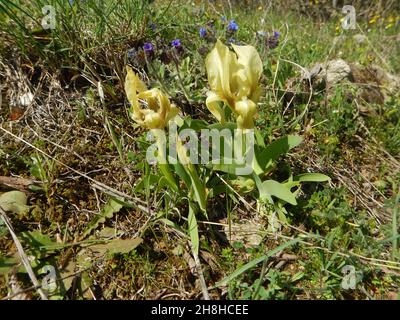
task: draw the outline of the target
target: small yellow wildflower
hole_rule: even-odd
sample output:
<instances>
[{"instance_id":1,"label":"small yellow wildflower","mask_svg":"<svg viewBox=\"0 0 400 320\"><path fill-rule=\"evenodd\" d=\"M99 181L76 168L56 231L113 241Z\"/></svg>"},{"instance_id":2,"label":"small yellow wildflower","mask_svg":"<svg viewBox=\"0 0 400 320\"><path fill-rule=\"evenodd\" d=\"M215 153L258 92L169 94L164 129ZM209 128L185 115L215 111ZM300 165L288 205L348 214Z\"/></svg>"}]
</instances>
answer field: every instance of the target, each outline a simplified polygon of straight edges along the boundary
<instances>
[{"instance_id":1,"label":"small yellow wildflower","mask_svg":"<svg viewBox=\"0 0 400 320\"><path fill-rule=\"evenodd\" d=\"M131 68L127 66L127 73L125 83L125 89L127 97L131 105L130 115L135 122L148 128L149 129L162 129L166 127L168 123L168 121L178 114L179 110L175 105L171 103L168 97L160 90L156 88L149 90L147 89L145 84Z\"/></svg>"}]
</instances>

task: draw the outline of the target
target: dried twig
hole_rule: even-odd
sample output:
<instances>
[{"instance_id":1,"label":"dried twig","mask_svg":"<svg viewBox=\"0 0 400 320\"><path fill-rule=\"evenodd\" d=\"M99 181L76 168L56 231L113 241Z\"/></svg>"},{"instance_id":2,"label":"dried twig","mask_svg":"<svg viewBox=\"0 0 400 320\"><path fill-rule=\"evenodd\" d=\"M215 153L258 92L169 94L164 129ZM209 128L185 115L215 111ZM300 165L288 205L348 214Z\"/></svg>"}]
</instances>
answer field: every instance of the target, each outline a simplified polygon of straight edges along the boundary
<instances>
[{"instance_id":1,"label":"dried twig","mask_svg":"<svg viewBox=\"0 0 400 320\"><path fill-rule=\"evenodd\" d=\"M32 180L18 177L14 177L0 176L0 188L2 184L3 185L10 188L17 189L24 192L29 191L27 188L35 183Z\"/></svg>"},{"instance_id":2,"label":"dried twig","mask_svg":"<svg viewBox=\"0 0 400 320\"><path fill-rule=\"evenodd\" d=\"M192 250L192 253L195 261L197 273L199 278L200 285L201 287L204 300L210 300L210 298L207 287L202 269L201 263L199 258L195 250Z\"/></svg>"},{"instance_id":3,"label":"dried twig","mask_svg":"<svg viewBox=\"0 0 400 320\"><path fill-rule=\"evenodd\" d=\"M16 246L22 262L32 282L40 296L42 300L48 300L46 295L42 289L41 290L40 285L31 266L28 258L19 240L14 231L10 221L6 214L6 213L0 206L0 215L8 229L13 239Z\"/></svg>"}]
</instances>

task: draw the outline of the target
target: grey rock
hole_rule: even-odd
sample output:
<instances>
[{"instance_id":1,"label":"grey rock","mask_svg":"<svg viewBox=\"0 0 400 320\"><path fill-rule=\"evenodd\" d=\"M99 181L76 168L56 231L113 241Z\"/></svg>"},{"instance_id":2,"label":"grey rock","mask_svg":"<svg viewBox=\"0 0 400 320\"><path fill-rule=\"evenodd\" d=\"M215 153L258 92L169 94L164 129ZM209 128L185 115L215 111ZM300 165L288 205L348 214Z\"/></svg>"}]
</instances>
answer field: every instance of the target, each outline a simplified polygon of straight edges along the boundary
<instances>
[{"instance_id":1,"label":"grey rock","mask_svg":"<svg viewBox=\"0 0 400 320\"><path fill-rule=\"evenodd\" d=\"M328 87L329 87L342 81L349 78L351 73L351 69L348 63L341 59L332 60L325 63L321 65L321 69L319 73L316 78L319 79L323 79Z\"/></svg>"},{"instance_id":2,"label":"grey rock","mask_svg":"<svg viewBox=\"0 0 400 320\"><path fill-rule=\"evenodd\" d=\"M357 34L353 36L354 41L359 44L363 43L367 41L367 37L365 35L361 34Z\"/></svg>"}]
</instances>

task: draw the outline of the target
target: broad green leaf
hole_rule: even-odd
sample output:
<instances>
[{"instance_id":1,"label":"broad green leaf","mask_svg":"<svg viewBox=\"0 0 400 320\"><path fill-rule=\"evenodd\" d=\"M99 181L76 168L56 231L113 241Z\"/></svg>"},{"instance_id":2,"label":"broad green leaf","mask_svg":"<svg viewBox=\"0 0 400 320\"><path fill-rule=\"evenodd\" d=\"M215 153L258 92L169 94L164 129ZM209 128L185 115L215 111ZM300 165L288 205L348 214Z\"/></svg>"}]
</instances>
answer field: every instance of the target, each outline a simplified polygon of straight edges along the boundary
<instances>
[{"instance_id":1,"label":"broad green leaf","mask_svg":"<svg viewBox=\"0 0 400 320\"><path fill-rule=\"evenodd\" d=\"M119 230L114 229L116 228L105 227L98 233L99 238L114 238L123 235L124 232Z\"/></svg>"},{"instance_id":2,"label":"broad green leaf","mask_svg":"<svg viewBox=\"0 0 400 320\"><path fill-rule=\"evenodd\" d=\"M202 212L206 213L207 196L206 191L205 185L201 179L199 178L196 167L192 164L188 164L183 166L185 170L189 176L191 181L191 189L194 193L194 197L198 204ZM187 188L190 188L189 184Z\"/></svg>"},{"instance_id":3,"label":"broad green leaf","mask_svg":"<svg viewBox=\"0 0 400 320\"><path fill-rule=\"evenodd\" d=\"M287 212L284 206L280 203L279 202L276 206L275 204L276 212L278 213L278 217L281 223L286 224L288 222L286 216Z\"/></svg>"},{"instance_id":4,"label":"broad green leaf","mask_svg":"<svg viewBox=\"0 0 400 320\"><path fill-rule=\"evenodd\" d=\"M207 122L203 120L193 119L189 117L188 117L184 119L184 123L180 128L180 130L189 128L194 130L196 131L200 131L201 129L205 129L208 127L208 123Z\"/></svg>"},{"instance_id":5,"label":"broad green leaf","mask_svg":"<svg viewBox=\"0 0 400 320\"><path fill-rule=\"evenodd\" d=\"M183 166L180 162L177 162L177 163L173 165L175 170L175 171L180 178L185 182L186 186L188 186L189 187L191 183L190 177Z\"/></svg>"},{"instance_id":6,"label":"broad green leaf","mask_svg":"<svg viewBox=\"0 0 400 320\"><path fill-rule=\"evenodd\" d=\"M266 192L264 187L260 178L255 172L253 172L252 177L254 180L256 184L257 188L259 192L259 196L263 201L267 201L272 204L274 203L272 198L270 194Z\"/></svg>"},{"instance_id":7,"label":"broad green leaf","mask_svg":"<svg viewBox=\"0 0 400 320\"><path fill-rule=\"evenodd\" d=\"M264 139L261 134L260 130L256 128L254 128L255 137L257 145L263 148L265 147L265 144Z\"/></svg>"},{"instance_id":8,"label":"broad green leaf","mask_svg":"<svg viewBox=\"0 0 400 320\"><path fill-rule=\"evenodd\" d=\"M20 260L14 257L0 257L0 275L3 274L8 274L19 262L20 264Z\"/></svg>"},{"instance_id":9,"label":"broad green leaf","mask_svg":"<svg viewBox=\"0 0 400 320\"><path fill-rule=\"evenodd\" d=\"M276 181L272 180L268 180L263 182L262 181L260 192L260 198L263 200L267 199L268 195L277 197L278 198L287 202L293 205L296 205L297 203L296 199L294 195L290 190L280 183Z\"/></svg>"},{"instance_id":10,"label":"broad green leaf","mask_svg":"<svg viewBox=\"0 0 400 320\"><path fill-rule=\"evenodd\" d=\"M29 231L27 232L23 232L18 235L20 239L22 244L29 254L34 256L39 259L47 256L51 253L60 248L60 246L47 235L43 234L39 231Z\"/></svg>"},{"instance_id":11,"label":"broad green leaf","mask_svg":"<svg viewBox=\"0 0 400 320\"><path fill-rule=\"evenodd\" d=\"M116 239L112 240L107 243L103 244L98 244L90 246L90 250L94 251L100 255L107 253L114 254L120 253L121 254L127 253L131 251L141 244L144 240L140 238L135 238L133 239Z\"/></svg>"},{"instance_id":12,"label":"broad green leaf","mask_svg":"<svg viewBox=\"0 0 400 320\"><path fill-rule=\"evenodd\" d=\"M30 172L33 176L42 181L46 181L48 178L46 172L46 171L44 168L46 161L41 158L41 156L37 155L32 157L31 156Z\"/></svg>"},{"instance_id":13,"label":"broad green leaf","mask_svg":"<svg viewBox=\"0 0 400 320\"><path fill-rule=\"evenodd\" d=\"M290 190L294 187L296 187L300 185L302 183L299 181L293 181L293 176L291 175L286 182L285 182L281 184Z\"/></svg>"},{"instance_id":14,"label":"broad green leaf","mask_svg":"<svg viewBox=\"0 0 400 320\"><path fill-rule=\"evenodd\" d=\"M241 267L234 271L233 273L222 280L216 283L214 287L218 287L223 286L227 284L234 279L253 267L279 252L288 247L293 245L299 241L301 240L297 238L285 243L270 251L267 254L253 260Z\"/></svg>"},{"instance_id":15,"label":"broad green leaf","mask_svg":"<svg viewBox=\"0 0 400 320\"><path fill-rule=\"evenodd\" d=\"M173 175L169 166L169 164L165 163L160 163L159 162L158 167L163 175L170 186L175 192L179 192L180 191L178 187L175 179Z\"/></svg>"},{"instance_id":16,"label":"broad green leaf","mask_svg":"<svg viewBox=\"0 0 400 320\"><path fill-rule=\"evenodd\" d=\"M303 274L305 273L301 271L299 272L298 272L292 276L291 281L291 282L295 282L303 278L305 274Z\"/></svg>"},{"instance_id":17,"label":"broad green leaf","mask_svg":"<svg viewBox=\"0 0 400 320\"><path fill-rule=\"evenodd\" d=\"M27 205L27 198L26 194L20 191L9 191L11 192L7 192L0 195L0 206L4 211L9 212L16 214L22 214L22 215L28 212L30 207L28 206Z\"/></svg>"},{"instance_id":18,"label":"broad green leaf","mask_svg":"<svg viewBox=\"0 0 400 320\"><path fill-rule=\"evenodd\" d=\"M80 281L78 283L79 291L83 297L84 298L88 300L92 300L93 298L90 288L93 284L93 279L89 273L88 271L85 271L81 273Z\"/></svg>"},{"instance_id":19,"label":"broad green leaf","mask_svg":"<svg viewBox=\"0 0 400 320\"><path fill-rule=\"evenodd\" d=\"M332 179L326 175L319 173L305 173L296 176L292 179L295 181L308 182L322 182L329 181Z\"/></svg>"},{"instance_id":20,"label":"broad green leaf","mask_svg":"<svg viewBox=\"0 0 400 320\"><path fill-rule=\"evenodd\" d=\"M50 247L56 244L47 234L43 234L39 231L27 231L29 232L24 232L20 233L21 242L26 245L35 247L39 248L46 247Z\"/></svg>"},{"instance_id":21,"label":"broad green leaf","mask_svg":"<svg viewBox=\"0 0 400 320\"><path fill-rule=\"evenodd\" d=\"M232 122L226 122L225 124L217 123L210 124L208 127L210 129L214 129L221 130L226 129L233 130L237 128L237 124Z\"/></svg>"},{"instance_id":22,"label":"broad green leaf","mask_svg":"<svg viewBox=\"0 0 400 320\"><path fill-rule=\"evenodd\" d=\"M118 212L122 209L123 205L115 200L114 199L110 199L102 209L100 213L94 217L94 218L88 225L83 233L83 237L85 237L90 234L93 230L97 228L99 224L104 223L107 219L112 218L114 214Z\"/></svg>"},{"instance_id":23,"label":"broad green leaf","mask_svg":"<svg viewBox=\"0 0 400 320\"><path fill-rule=\"evenodd\" d=\"M235 190L239 190L238 192L241 194L253 191L255 187L255 183L253 179L246 177L239 177L235 179L233 179L231 180L231 184L232 184Z\"/></svg>"},{"instance_id":24,"label":"broad green leaf","mask_svg":"<svg viewBox=\"0 0 400 320\"><path fill-rule=\"evenodd\" d=\"M245 176L249 175L253 172L253 168L252 165L234 163L233 159L231 164L215 164L212 166L213 170L218 171L224 172L229 174L241 176ZM241 175L240 172L244 172Z\"/></svg>"},{"instance_id":25,"label":"broad green leaf","mask_svg":"<svg viewBox=\"0 0 400 320\"><path fill-rule=\"evenodd\" d=\"M256 172L258 174L263 173L280 155L285 154L291 149L299 145L302 141L302 137L293 135L289 135L281 138L273 142L265 148L259 147L256 146L255 151L257 162L262 172L258 168Z\"/></svg>"}]
</instances>

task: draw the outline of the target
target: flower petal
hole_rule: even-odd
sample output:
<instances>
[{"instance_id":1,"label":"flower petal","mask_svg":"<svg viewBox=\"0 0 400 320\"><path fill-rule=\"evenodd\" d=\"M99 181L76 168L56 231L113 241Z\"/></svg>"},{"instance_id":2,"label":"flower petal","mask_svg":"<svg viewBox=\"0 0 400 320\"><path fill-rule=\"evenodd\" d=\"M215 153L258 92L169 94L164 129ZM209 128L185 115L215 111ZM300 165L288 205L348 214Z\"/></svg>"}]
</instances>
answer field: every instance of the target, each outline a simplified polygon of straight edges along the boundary
<instances>
[{"instance_id":1,"label":"flower petal","mask_svg":"<svg viewBox=\"0 0 400 320\"><path fill-rule=\"evenodd\" d=\"M232 44L232 46L237 55L238 63L243 67L238 75L238 79L240 79L241 84L250 90L247 97L252 98L253 94L258 92L258 83L260 79L261 75L263 71L263 67L261 59L256 49L252 46L240 46Z\"/></svg>"},{"instance_id":2,"label":"flower petal","mask_svg":"<svg viewBox=\"0 0 400 320\"><path fill-rule=\"evenodd\" d=\"M167 115L165 120L167 124L171 119L175 118L175 116L177 116L180 110L180 109L173 104L171 104L171 107Z\"/></svg>"},{"instance_id":3,"label":"flower petal","mask_svg":"<svg viewBox=\"0 0 400 320\"><path fill-rule=\"evenodd\" d=\"M223 44L220 40L217 40L216 44L212 51L207 55L205 63L208 77L209 84L212 91L216 92L223 96L228 102L232 99L232 95L230 87L230 83L231 73L237 69L237 61L234 53L230 51L228 47Z\"/></svg>"},{"instance_id":4,"label":"flower petal","mask_svg":"<svg viewBox=\"0 0 400 320\"><path fill-rule=\"evenodd\" d=\"M254 118L257 113L257 109L256 105L252 100L248 99L244 99L235 103L235 110L238 115L237 120L237 125L239 129L250 129L254 127L254 121L253 123Z\"/></svg>"},{"instance_id":5,"label":"flower petal","mask_svg":"<svg viewBox=\"0 0 400 320\"><path fill-rule=\"evenodd\" d=\"M146 114L144 118L144 122L147 128L150 129L159 129L164 128L164 121L161 117L160 114L153 112L155 111L149 110L145 110L150 112Z\"/></svg>"},{"instance_id":6,"label":"flower petal","mask_svg":"<svg viewBox=\"0 0 400 320\"><path fill-rule=\"evenodd\" d=\"M211 91L207 93L206 105L208 109L214 116L217 120L223 124L225 123L225 116L224 111L219 104L219 102L223 102L225 103L228 101L216 93L212 91Z\"/></svg>"},{"instance_id":7,"label":"flower petal","mask_svg":"<svg viewBox=\"0 0 400 320\"><path fill-rule=\"evenodd\" d=\"M134 121L138 122L139 124L143 124L142 115L141 116L140 106L137 93L147 90L146 85L140 79L137 75L131 68L127 66L126 68L127 72L125 83L125 90L128 100L131 105L131 115Z\"/></svg>"},{"instance_id":8,"label":"flower petal","mask_svg":"<svg viewBox=\"0 0 400 320\"><path fill-rule=\"evenodd\" d=\"M253 118L257 112L256 104L261 96L261 89L258 83L262 74L263 69L262 62L258 53L254 47L250 46L240 46L233 44L234 53L218 39L214 48L209 54L206 59L206 66L208 78L211 90L208 94L206 102L207 108L221 123L225 122L224 111L219 102L227 104L237 116L237 120L238 128L248 129L254 127Z\"/></svg>"},{"instance_id":9,"label":"flower petal","mask_svg":"<svg viewBox=\"0 0 400 320\"><path fill-rule=\"evenodd\" d=\"M176 116L179 112L179 109L175 105L171 105L169 98L160 90L156 88L142 92L138 96L139 99L144 101L147 105L148 109L141 109L141 113L145 116L144 123L148 128L152 129L157 128L161 129L167 126L169 120ZM155 115L157 115L157 120L155 120Z\"/></svg>"}]
</instances>

